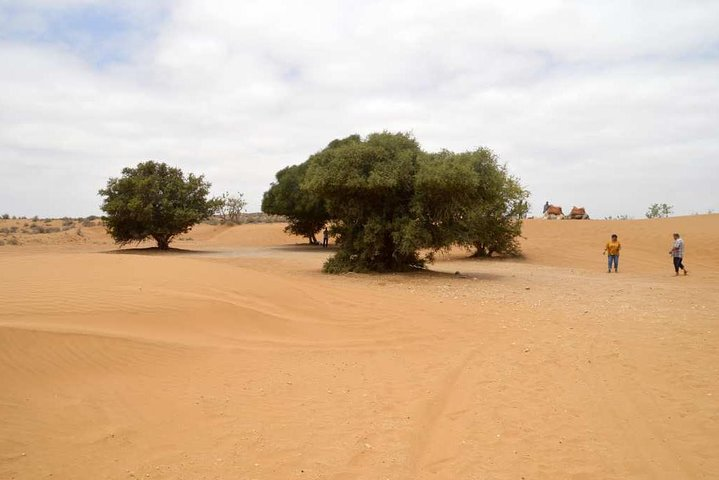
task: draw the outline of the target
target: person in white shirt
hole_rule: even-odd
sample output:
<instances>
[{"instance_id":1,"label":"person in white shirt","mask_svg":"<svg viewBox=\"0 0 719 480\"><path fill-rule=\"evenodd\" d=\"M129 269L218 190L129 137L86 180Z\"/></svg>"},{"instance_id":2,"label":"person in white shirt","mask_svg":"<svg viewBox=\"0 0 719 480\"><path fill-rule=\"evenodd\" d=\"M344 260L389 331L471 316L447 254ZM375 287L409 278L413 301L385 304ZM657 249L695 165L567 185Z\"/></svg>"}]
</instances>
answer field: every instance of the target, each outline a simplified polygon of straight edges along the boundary
<instances>
[{"instance_id":1,"label":"person in white shirt","mask_svg":"<svg viewBox=\"0 0 719 480\"><path fill-rule=\"evenodd\" d=\"M675 270L675 276L679 275L680 268L686 276L688 272L683 264L684 250L684 241L680 237L678 233L673 233L674 243L672 249L669 253L672 257Z\"/></svg>"}]
</instances>

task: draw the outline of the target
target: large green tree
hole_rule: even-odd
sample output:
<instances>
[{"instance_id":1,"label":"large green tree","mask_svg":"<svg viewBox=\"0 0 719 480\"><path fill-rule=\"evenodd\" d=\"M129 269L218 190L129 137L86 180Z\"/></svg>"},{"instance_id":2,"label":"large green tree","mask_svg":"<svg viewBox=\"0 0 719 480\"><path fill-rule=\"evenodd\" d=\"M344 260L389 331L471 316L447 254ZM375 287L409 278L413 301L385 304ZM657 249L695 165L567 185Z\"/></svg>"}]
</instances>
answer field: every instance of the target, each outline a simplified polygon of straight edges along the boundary
<instances>
[{"instance_id":1,"label":"large green tree","mask_svg":"<svg viewBox=\"0 0 719 480\"><path fill-rule=\"evenodd\" d=\"M329 219L329 215L323 198L313 194L301 187L308 168L308 161L298 165L290 166L277 172L275 181L263 196L262 211L267 214L276 215L282 215L287 218L288 224L285 230L290 233L308 238L310 244L319 244L316 234L325 226Z\"/></svg>"},{"instance_id":2,"label":"large green tree","mask_svg":"<svg viewBox=\"0 0 719 480\"><path fill-rule=\"evenodd\" d=\"M295 213L290 226L312 219L304 202L320 202L325 209L311 232L315 233L329 220L339 248L336 254L325 263L325 272L356 271L395 271L422 267L426 261L431 261L435 252L458 245L477 248L478 255L490 255L494 253L515 254L519 247L516 238L521 232L521 222L527 211L527 192L487 148L458 154L445 150L435 153L424 153L410 134L381 132L363 138L357 135L333 141L323 150L313 155L304 163L278 172L276 181L265 195L262 209L269 213Z\"/></svg>"},{"instance_id":3,"label":"large green tree","mask_svg":"<svg viewBox=\"0 0 719 480\"><path fill-rule=\"evenodd\" d=\"M151 238L155 240L159 249L167 250L174 236L187 232L194 225L211 216L218 206L218 201L207 198L211 184L201 175L188 174L186 178L180 169L171 167L163 163L148 161L139 164L133 168L123 168L121 177L109 179L106 188L100 190L99 194L105 198L101 207L106 214L103 218L107 231L118 244L122 245Z\"/></svg>"},{"instance_id":4,"label":"large green tree","mask_svg":"<svg viewBox=\"0 0 719 480\"><path fill-rule=\"evenodd\" d=\"M315 195L326 200L339 250L324 266L327 272L358 271L394 271L420 267L438 250L449 247L459 239L465 225L465 212L475 203L481 201L485 193L481 182L466 162L462 162L447 151L433 156L423 152L414 138L408 134L383 132L370 135L364 139L356 135L330 143L327 148L309 158L309 166L303 187Z\"/></svg>"}]
</instances>

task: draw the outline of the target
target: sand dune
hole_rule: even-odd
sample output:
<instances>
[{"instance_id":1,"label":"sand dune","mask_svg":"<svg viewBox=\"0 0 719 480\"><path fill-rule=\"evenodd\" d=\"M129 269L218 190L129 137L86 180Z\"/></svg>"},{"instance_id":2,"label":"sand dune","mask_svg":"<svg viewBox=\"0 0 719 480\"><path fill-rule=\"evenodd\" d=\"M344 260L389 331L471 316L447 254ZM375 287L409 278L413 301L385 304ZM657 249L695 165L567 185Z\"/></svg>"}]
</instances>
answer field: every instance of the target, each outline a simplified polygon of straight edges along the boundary
<instances>
[{"instance_id":1,"label":"sand dune","mask_svg":"<svg viewBox=\"0 0 719 480\"><path fill-rule=\"evenodd\" d=\"M522 260L474 261L457 250L440 257L431 274L326 276L318 272L328 252L283 234L281 225L199 226L174 245L185 250L168 254L134 250L118 255L99 227L85 228L81 240L54 233L40 241L0 247L0 479L76 478L419 479L627 479L710 479L719 471L719 352L718 346L719 215L645 221L527 221ZM673 230L686 238L689 276L674 278L668 251ZM619 275L605 273L604 241L617 232L624 246Z\"/></svg>"}]
</instances>

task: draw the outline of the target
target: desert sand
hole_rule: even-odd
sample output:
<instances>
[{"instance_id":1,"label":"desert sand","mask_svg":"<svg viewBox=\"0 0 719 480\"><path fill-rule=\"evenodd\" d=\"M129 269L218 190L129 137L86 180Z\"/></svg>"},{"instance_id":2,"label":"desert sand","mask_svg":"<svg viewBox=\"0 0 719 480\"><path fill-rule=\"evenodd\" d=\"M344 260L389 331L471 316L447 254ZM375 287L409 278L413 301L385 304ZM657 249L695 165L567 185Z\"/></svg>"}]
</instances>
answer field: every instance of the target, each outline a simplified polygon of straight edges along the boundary
<instances>
[{"instance_id":1,"label":"desert sand","mask_svg":"<svg viewBox=\"0 0 719 480\"><path fill-rule=\"evenodd\" d=\"M18 244L0 247L0 479L706 479L719 478L719 214L653 220L607 221L526 221L523 259L477 261L459 249L439 256L428 273L324 276L319 268L332 251L310 246L282 232L282 225L199 226L172 245L180 250L165 253L127 248L118 251L99 226L38 235L17 234ZM675 277L668 252L674 230L685 237L688 276ZM619 274L607 274L603 243L615 232L623 244Z\"/></svg>"}]
</instances>

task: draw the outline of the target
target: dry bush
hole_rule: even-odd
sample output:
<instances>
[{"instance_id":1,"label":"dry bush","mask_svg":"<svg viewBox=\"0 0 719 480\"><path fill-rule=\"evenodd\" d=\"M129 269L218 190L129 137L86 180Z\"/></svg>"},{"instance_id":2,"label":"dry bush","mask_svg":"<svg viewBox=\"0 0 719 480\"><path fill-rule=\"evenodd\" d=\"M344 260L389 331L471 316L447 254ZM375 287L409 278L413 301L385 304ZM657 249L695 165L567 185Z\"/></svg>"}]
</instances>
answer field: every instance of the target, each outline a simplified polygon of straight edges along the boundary
<instances>
[{"instance_id":1,"label":"dry bush","mask_svg":"<svg viewBox=\"0 0 719 480\"><path fill-rule=\"evenodd\" d=\"M58 227L50 227L46 226L32 225L29 232L27 233L34 234L47 234L60 232L62 230Z\"/></svg>"}]
</instances>

